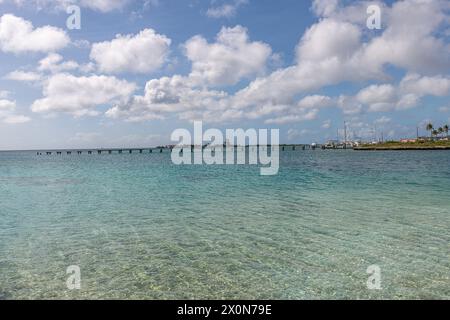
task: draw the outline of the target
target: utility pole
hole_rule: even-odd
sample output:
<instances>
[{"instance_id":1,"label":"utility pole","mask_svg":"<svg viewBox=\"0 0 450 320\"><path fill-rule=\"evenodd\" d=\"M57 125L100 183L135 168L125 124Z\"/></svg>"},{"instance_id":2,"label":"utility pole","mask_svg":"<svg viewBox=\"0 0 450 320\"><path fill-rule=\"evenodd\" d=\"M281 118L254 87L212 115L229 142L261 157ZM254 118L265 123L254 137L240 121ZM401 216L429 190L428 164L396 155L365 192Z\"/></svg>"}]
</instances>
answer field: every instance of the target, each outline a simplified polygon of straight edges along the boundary
<instances>
[{"instance_id":1,"label":"utility pole","mask_svg":"<svg viewBox=\"0 0 450 320\"><path fill-rule=\"evenodd\" d=\"M417 125L416 130L417 131L416 134L417 139L419 139L419 128Z\"/></svg>"}]
</instances>

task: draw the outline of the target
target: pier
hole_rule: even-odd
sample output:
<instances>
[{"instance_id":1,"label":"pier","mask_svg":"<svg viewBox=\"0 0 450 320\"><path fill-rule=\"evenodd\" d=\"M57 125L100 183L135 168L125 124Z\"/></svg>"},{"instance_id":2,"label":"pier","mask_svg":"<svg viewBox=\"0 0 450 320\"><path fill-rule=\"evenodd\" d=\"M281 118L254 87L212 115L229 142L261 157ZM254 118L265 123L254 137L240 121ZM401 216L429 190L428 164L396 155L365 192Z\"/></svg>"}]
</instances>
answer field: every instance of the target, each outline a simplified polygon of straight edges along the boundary
<instances>
[{"instance_id":1,"label":"pier","mask_svg":"<svg viewBox=\"0 0 450 320\"><path fill-rule=\"evenodd\" d=\"M48 155L70 155L74 154L81 155L85 154L90 155L96 154L99 155L109 154L107 155L128 153L129 154L146 154L171 152L173 147L152 147L148 148L110 148L88 149L76 149L42 150L36 151L37 156ZM280 152L300 151L307 150L316 150L325 149L325 145L311 144L280 144L279 147ZM255 145L250 146L234 146L235 150L255 150L255 148L265 150L266 148ZM187 146L184 148L193 152L201 146ZM274 146L268 145L268 149L274 150ZM221 148L223 147L217 146L212 149ZM207 145L201 147L201 149L205 149ZM225 148L229 148L232 146L222 146Z\"/></svg>"}]
</instances>

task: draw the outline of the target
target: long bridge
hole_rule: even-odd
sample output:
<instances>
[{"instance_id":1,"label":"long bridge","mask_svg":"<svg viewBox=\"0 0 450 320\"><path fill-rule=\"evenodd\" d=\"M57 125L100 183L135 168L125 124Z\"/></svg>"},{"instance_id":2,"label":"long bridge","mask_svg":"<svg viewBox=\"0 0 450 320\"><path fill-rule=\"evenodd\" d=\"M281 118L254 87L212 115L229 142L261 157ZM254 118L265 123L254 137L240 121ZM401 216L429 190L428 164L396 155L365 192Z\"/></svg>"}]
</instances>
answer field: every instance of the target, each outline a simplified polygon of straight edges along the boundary
<instances>
[{"instance_id":1,"label":"long bridge","mask_svg":"<svg viewBox=\"0 0 450 320\"><path fill-rule=\"evenodd\" d=\"M146 153L162 153L165 151L171 151L173 147L148 147L146 148L115 148L71 149L51 149L36 151L37 155L54 155L52 154L61 155L66 154L64 155L101 154L130 154L137 153L141 154ZM295 144L279 144L279 151L289 151L308 150L323 149L323 145ZM234 146L234 148L238 150L241 149L258 148L261 146L250 146ZM216 147L212 147L213 149L226 148L230 148L227 146L222 147L218 146ZM190 146L192 153L197 147L195 146ZM267 148L271 148L274 146L268 145ZM184 147L189 149L189 146ZM206 146L201 147L205 148Z\"/></svg>"}]
</instances>

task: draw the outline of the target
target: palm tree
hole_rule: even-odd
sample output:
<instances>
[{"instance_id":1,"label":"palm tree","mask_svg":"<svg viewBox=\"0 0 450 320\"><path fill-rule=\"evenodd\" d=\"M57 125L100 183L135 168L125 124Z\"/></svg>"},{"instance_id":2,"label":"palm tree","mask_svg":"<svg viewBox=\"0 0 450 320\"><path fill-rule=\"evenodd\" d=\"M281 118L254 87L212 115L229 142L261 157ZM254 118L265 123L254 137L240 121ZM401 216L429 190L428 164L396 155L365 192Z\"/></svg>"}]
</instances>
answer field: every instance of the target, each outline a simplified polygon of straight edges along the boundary
<instances>
[{"instance_id":1,"label":"palm tree","mask_svg":"<svg viewBox=\"0 0 450 320\"><path fill-rule=\"evenodd\" d=\"M438 135L442 135L444 131L442 127L440 127L436 130L438 131Z\"/></svg>"},{"instance_id":2,"label":"palm tree","mask_svg":"<svg viewBox=\"0 0 450 320\"><path fill-rule=\"evenodd\" d=\"M443 130L446 134L447 139L448 137L449 127L446 123L446 125L444 125Z\"/></svg>"},{"instance_id":3,"label":"palm tree","mask_svg":"<svg viewBox=\"0 0 450 320\"><path fill-rule=\"evenodd\" d=\"M430 131L431 138L433 136L433 132L434 128L432 123L428 123L426 126L426 131Z\"/></svg>"},{"instance_id":4,"label":"palm tree","mask_svg":"<svg viewBox=\"0 0 450 320\"><path fill-rule=\"evenodd\" d=\"M434 137L438 135L438 131L434 129L434 131L433 129L431 135L432 133L432 137Z\"/></svg>"}]
</instances>

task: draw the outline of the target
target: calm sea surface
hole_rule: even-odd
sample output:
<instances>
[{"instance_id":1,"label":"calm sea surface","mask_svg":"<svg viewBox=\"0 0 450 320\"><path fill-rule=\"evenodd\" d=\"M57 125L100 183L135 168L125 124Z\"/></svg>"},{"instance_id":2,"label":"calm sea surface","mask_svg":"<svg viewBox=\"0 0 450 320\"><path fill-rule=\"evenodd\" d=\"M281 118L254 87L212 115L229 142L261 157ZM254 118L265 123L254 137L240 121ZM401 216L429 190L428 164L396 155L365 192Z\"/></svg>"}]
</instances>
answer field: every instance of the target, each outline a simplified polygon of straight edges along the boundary
<instances>
[{"instance_id":1,"label":"calm sea surface","mask_svg":"<svg viewBox=\"0 0 450 320\"><path fill-rule=\"evenodd\" d=\"M171 163L169 153L138 154L37 156L34 152L0 152L0 299L104 299L108 298L167 299L229 299L394 298L450 298L450 151L364 152L363 151L282 151L278 176L260 176L258 166L176 166ZM75 264L81 268L81 290L68 291L66 268ZM369 290L365 284L369 276L366 271L370 265L379 265L381 272L381 290Z\"/></svg>"}]
</instances>

